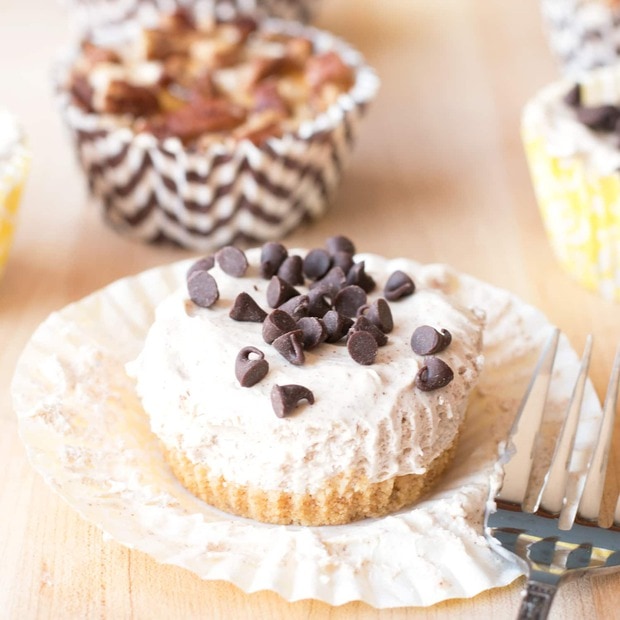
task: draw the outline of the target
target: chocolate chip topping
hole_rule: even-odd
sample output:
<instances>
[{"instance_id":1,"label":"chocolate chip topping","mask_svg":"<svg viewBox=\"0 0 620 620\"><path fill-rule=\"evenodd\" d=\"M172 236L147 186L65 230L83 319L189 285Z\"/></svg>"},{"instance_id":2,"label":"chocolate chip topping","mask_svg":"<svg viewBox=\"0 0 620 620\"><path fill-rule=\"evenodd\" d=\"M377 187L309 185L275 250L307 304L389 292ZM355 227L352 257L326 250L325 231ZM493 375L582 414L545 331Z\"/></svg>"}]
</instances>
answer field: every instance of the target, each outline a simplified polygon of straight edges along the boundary
<instances>
[{"instance_id":1,"label":"chocolate chip topping","mask_svg":"<svg viewBox=\"0 0 620 620\"><path fill-rule=\"evenodd\" d=\"M234 277L243 277L248 269L248 262L244 252L235 246L225 246L216 253L215 258L220 268L227 274Z\"/></svg>"},{"instance_id":2,"label":"chocolate chip topping","mask_svg":"<svg viewBox=\"0 0 620 620\"><path fill-rule=\"evenodd\" d=\"M445 386L451 382L454 376L452 369L441 359L433 356L425 357L424 364L418 372L415 378L415 384L421 391L431 391Z\"/></svg>"},{"instance_id":3,"label":"chocolate chip topping","mask_svg":"<svg viewBox=\"0 0 620 620\"><path fill-rule=\"evenodd\" d=\"M346 275L340 267L332 267L324 277L311 284L310 289L313 290L321 290L323 295L327 295L331 298L335 297L339 290L346 285Z\"/></svg>"},{"instance_id":4,"label":"chocolate chip topping","mask_svg":"<svg viewBox=\"0 0 620 620\"><path fill-rule=\"evenodd\" d=\"M377 343L373 335L365 331L356 331L349 334L347 341L347 347L349 354L354 361L362 365L368 365L373 364L376 358L378 347Z\"/></svg>"},{"instance_id":5,"label":"chocolate chip topping","mask_svg":"<svg viewBox=\"0 0 620 620\"><path fill-rule=\"evenodd\" d=\"M297 326L303 333L303 345L306 350L309 350L324 342L328 336L327 330L322 320L315 317L303 317L297 321Z\"/></svg>"},{"instance_id":6,"label":"chocolate chip topping","mask_svg":"<svg viewBox=\"0 0 620 620\"><path fill-rule=\"evenodd\" d=\"M352 241L346 237L341 235L337 235L329 238L326 241L326 247L330 254L334 254L340 251L346 252L350 254L355 254L355 247Z\"/></svg>"},{"instance_id":7,"label":"chocolate chip topping","mask_svg":"<svg viewBox=\"0 0 620 620\"><path fill-rule=\"evenodd\" d=\"M263 278L268 279L277 274L279 268L288 255L288 251L282 244L275 242L269 242L264 244L261 250L260 265L260 273Z\"/></svg>"},{"instance_id":8,"label":"chocolate chip topping","mask_svg":"<svg viewBox=\"0 0 620 620\"><path fill-rule=\"evenodd\" d=\"M214 266L215 262L215 256L211 255L202 258L193 263L188 270L186 274L186 280L194 273L198 271L208 271Z\"/></svg>"},{"instance_id":9,"label":"chocolate chip topping","mask_svg":"<svg viewBox=\"0 0 620 620\"><path fill-rule=\"evenodd\" d=\"M334 298L334 309L341 314L351 318L356 316L358 309L366 303L367 297L366 292L360 287L356 285L350 285L341 289Z\"/></svg>"},{"instance_id":10,"label":"chocolate chip topping","mask_svg":"<svg viewBox=\"0 0 620 620\"><path fill-rule=\"evenodd\" d=\"M308 295L301 294L290 299L279 306L278 309L283 311L290 315L295 320L308 316L309 312L309 299Z\"/></svg>"},{"instance_id":11,"label":"chocolate chip topping","mask_svg":"<svg viewBox=\"0 0 620 620\"><path fill-rule=\"evenodd\" d=\"M247 292L241 292L236 298L230 311L229 316L236 321L259 322L263 322L267 314Z\"/></svg>"},{"instance_id":12,"label":"chocolate chip topping","mask_svg":"<svg viewBox=\"0 0 620 620\"><path fill-rule=\"evenodd\" d=\"M390 333L393 329L394 324L390 307L384 298L379 298L370 304L364 315L372 323L376 326L384 333Z\"/></svg>"},{"instance_id":13,"label":"chocolate chip topping","mask_svg":"<svg viewBox=\"0 0 620 620\"><path fill-rule=\"evenodd\" d=\"M395 301L414 293L415 287L413 280L408 275L398 269L390 275L384 289L384 296L389 301Z\"/></svg>"},{"instance_id":14,"label":"chocolate chip topping","mask_svg":"<svg viewBox=\"0 0 620 620\"><path fill-rule=\"evenodd\" d=\"M303 261L301 257L297 255L293 255L286 258L278 269L277 275L282 279L293 286L304 284L303 269Z\"/></svg>"},{"instance_id":15,"label":"chocolate chip topping","mask_svg":"<svg viewBox=\"0 0 620 620\"><path fill-rule=\"evenodd\" d=\"M383 346L387 344L388 340L387 336L365 316L358 316L350 329L350 333L360 331L364 331L371 334L375 340L378 346Z\"/></svg>"},{"instance_id":16,"label":"chocolate chip topping","mask_svg":"<svg viewBox=\"0 0 620 620\"><path fill-rule=\"evenodd\" d=\"M207 308L213 305L219 298L219 292L216 281L211 274L206 271L195 271L189 278L187 282L188 292L191 300L197 305L201 307Z\"/></svg>"},{"instance_id":17,"label":"chocolate chip topping","mask_svg":"<svg viewBox=\"0 0 620 620\"><path fill-rule=\"evenodd\" d=\"M613 131L616 127L616 125L620 119L620 109L612 105L599 105L601 106L583 107L576 108L575 112L579 121L591 129L603 131Z\"/></svg>"},{"instance_id":18,"label":"chocolate chip topping","mask_svg":"<svg viewBox=\"0 0 620 620\"><path fill-rule=\"evenodd\" d=\"M235 374L237 379L242 387L251 387L260 381L267 375L269 368L269 364L264 358L264 353L257 348L252 346L247 346L240 350L237 356L235 364ZM258 356L252 358L249 356Z\"/></svg>"},{"instance_id":19,"label":"chocolate chip topping","mask_svg":"<svg viewBox=\"0 0 620 620\"><path fill-rule=\"evenodd\" d=\"M322 319L327 331L326 343L335 343L341 340L346 335L353 324L353 320L340 314L335 310L329 310L323 317Z\"/></svg>"},{"instance_id":20,"label":"chocolate chip topping","mask_svg":"<svg viewBox=\"0 0 620 620\"><path fill-rule=\"evenodd\" d=\"M338 267L342 269L343 273L347 274L354 264L353 254L343 251L336 251L332 256L332 264L334 267Z\"/></svg>"},{"instance_id":21,"label":"chocolate chip topping","mask_svg":"<svg viewBox=\"0 0 620 620\"><path fill-rule=\"evenodd\" d=\"M413 333L411 339L411 347L414 352L419 355L430 355L438 353L446 348L451 343L451 333L444 329L439 332L431 326L424 325L417 328Z\"/></svg>"},{"instance_id":22,"label":"chocolate chip topping","mask_svg":"<svg viewBox=\"0 0 620 620\"><path fill-rule=\"evenodd\" d=\"M308 293L309 304L308 309L308 315L321 318L331 309L331 300L321 288L310 289Z\"/></svg>"},{"instance_id":23,"label":"chocolate chip topping","mask_svg":"<svg viewBox=\"0 0 620 620\"><path fill-rule=\"evenodd\" d=\"M300 294L294 287L277 275L272 277L268 285L266 293L267 297L267 301L270 307L274 308L278 307L288 300Z\"/></svg>"},{"instance_id":24,"label":"chocolate chip topping","mask_svg":"<svg viewBox=\"0 0 620 620\"><path fill-rule=\"evenodd\" d=\"M276 416L282 418L288 415L299 405L300 401L305 400L311 405L314 404L314 395L309 389L297 384L290 384L288 385L274 385L271 392L271 402Z\"/></svg>"},{"instance_id":25,"label":"chocolate chip topping","mask_svg":"<svg viewBox=\"0 0 620 620\"><path fill-rule=\"evenodd\" d=\"M563 100L569 107L576 108L581 105L581 86L577 83L575 83L568 92L564 95Z\"/></svg>"},{"instance_id":26,"label":"chocolate chip topping","mask_svg":"<svg viewBox=\"0 0 620 620\"><path fill-rule=\"evenodd\" d=\"M328 252L322 249L313 249L308 252L303 261L303 272L306 277L312 280L316 280L322 278L327 273L331 266L332 260Z\"/></svg>"},{"instance_id":27,"label":"chocolate chip topping","mask_svg":"<svg viewBox=\"0 0 620 620\"><path fill-rule=\"evenodd\" d=\"M287 313L279 309L276 309L267 316L263 322L262 333L263 338L267 344L270 344L279 337L296 329L297 328L296 321Z\"/></svg>"},{"instance_id":28,"label":"chocolate chip topping","mask_svg":"<svg viewBox=\"0 0 620 620\"><path fill-rule=\"evenodd\" d=\"M300 329L295 329L276 338L272 343L272 345L286 360L295 365L302 365L305 361L305 357L303 349L303 331Z\"/></svg>"},{"instance_id":29,"label":"chocolate chip topping","mask_svg":"<svg viewBox=\"0 0 620 620\"><path fill-rule=\"evenodd\" d=\"M364 261L361 261L353 265L348 272L346 278L346 285L356 285L361 287L365 292L370 293L377 286L373 278L365 272L365 265Z\"/></svg>"}]
</instances>

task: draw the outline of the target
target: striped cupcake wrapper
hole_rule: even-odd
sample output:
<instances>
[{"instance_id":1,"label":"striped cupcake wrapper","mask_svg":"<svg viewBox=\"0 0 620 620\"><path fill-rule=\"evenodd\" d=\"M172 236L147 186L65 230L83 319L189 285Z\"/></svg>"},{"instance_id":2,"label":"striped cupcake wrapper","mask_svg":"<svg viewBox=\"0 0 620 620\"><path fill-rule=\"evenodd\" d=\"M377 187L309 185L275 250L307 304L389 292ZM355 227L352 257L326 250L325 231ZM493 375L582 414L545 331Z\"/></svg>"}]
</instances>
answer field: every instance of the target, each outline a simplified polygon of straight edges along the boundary
<instances>
[{"instance_id":1,"label":"striped cupcake wrapper","mask_svg":"<svg viewBox=\"0 0 620 620\"><path fill-rule=\"evenodd\" d=\"M311 38L319 51L336 50L355 71L354 86L317 118L303 123L296 132L272 139L259 146L245 140L212 146L203 152L189 151L175 138L159 142L149 134L135 134L127 128L119 128L111 117L86 113L72 104L66 86L70 64L63 61L55 78L61 113L72 135L80 163L87 177L92 194L99 200L106 221L123 233L148 242L167 241L202 253L233 242L256 242L281 238L305 220L319 217L330 203L368 103L374 98L379 84L377 76L355 50L326 32L279 20L267 20L264 27Z\"/></svg>"}]
</instances>

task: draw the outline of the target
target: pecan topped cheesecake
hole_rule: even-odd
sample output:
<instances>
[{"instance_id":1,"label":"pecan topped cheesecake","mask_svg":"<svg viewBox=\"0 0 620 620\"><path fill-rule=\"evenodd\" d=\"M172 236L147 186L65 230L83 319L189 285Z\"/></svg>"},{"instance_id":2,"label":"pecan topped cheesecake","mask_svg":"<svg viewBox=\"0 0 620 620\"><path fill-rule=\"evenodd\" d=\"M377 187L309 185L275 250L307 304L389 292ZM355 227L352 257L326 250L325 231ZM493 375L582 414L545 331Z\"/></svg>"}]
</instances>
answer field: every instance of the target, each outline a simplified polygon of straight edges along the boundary
<instances>
[{"instance_id":1,"label":"pecan topped cheesecake","mask_svg":"<svg viewBox=\"0 0 620 620\"><path fill-rule=\"evenodd\" d=\"M335 50L319 52L309 38L261 29L253 19L244 16L223 22L211 21L197 22L189 12L178 11L162 17L158 27L141 29L139 36L121 44L105 48L85 40L72 71L69 88L75 104L90 112L113 116L120 126L127 126L139 133L149 133L160 139L174 137L199 150L226 139L249 139L258 145L267 139L297 130L302 122L323 113L342 94L350 89L354 81L354 71Z\"/></svg>"},{"instance_id":2,"label":"pecan topped cheesecake","mask_svg":"<svg viewBox=\"0 0 620 620\"><path fill-rule=\"evenodd\" d=\"M314 525L338 524L384 515L409 505L428 489L451 459L465 415L469 396L481 370L482 313L458 306L443 290L450 278L445 266L424 266L402 259L392 261L373 255L355 255L353 244L345 237L333 237L324 248L293 252L276 242L245 253L231 245L193 264L188 271L187 284L160 304L140 357L128 367L154 431L176 476L189 490L213 506L240 515L271 523Z\"/></svg>"},{"instance_id":3,"label":"pecan topped cheesecake","mask_svg":"<svg viewBox=\"0 0 620 620\"><path fill-rule=\"evenodd\" d=\"M70 131L89 186L106 220L119 232L148 242L167 242L207 253L232 243L252 244L282 238L301 223L320 217L330 205L366 111L378 88L378 77L359 52L330 33L285 20L270 19L258 22L240 15L229 21L197 20L194 13L178 12L161 16L154 26L133 26L108 37L94 36L70 51L55 73L60 112Z\"/></svg>"}]
</instances>

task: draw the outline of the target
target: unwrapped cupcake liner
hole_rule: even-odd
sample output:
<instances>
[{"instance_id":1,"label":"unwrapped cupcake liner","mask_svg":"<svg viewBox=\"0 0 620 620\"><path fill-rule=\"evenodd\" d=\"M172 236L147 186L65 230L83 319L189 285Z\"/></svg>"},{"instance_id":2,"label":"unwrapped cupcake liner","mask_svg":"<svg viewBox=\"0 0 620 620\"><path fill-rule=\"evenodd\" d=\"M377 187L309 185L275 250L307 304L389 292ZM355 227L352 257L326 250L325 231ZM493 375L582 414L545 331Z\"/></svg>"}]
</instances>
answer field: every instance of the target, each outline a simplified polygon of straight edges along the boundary
<instances>
[{"instance_id":1,"label":"unwrapped cupcake liner","mask_svg":"<svg viewBox=\"0 0 620 620\"><path fill-rule=\"evenodd\" d=\"M151 555L156 561L180 566L207 580L227 580L247 592L272 590L288 601L312 598L336 605L358 600L378 608L431 605L448 599L472 597L487 589L507 585L521 574L521 566L494 552L482 532L490 485L498 483L497 449L511 425L541 349L553 327L542 313L505 291L439 265L433 283L466 307L482 308L488 313L484 342L485 367L469 407L454 460L429 493L415 505L385 517L338 526L310 527L269 525L222 512L196 498L178 482L165 461L161 445L149 429L149 422L124 365L139 354L159 303L184 283L189 260L121 280L51 315L34 333L18 362L11 390L21 436L33 466L74 509L118 542ZM558 431L580 362L566 338L561 336L547 404L550 432ZM587 451L595 438L602 411L593 387L588 382L576 444L577 450ZM401 259L386 264L386 271L402 269L414 274L417 263ZM378 257L359 255L368 264Z\"/></svg>"},{"instance_id":2,"label":"unwrapped cupcake liner","mask_svg":"<svg viewBox=\"0 0 620 620\"><path fill-rule=\"evenodd\" d=\"M21 133L21 138L11 149L6 160L0 159L0 275L4 270L12 244L19 205L30 162L30 153L25 143L25 139ZM17 126L17 120L13 118L12 122ZM1 110L0 114L8 114Z\"/></svg>"},{"instance_id":3,"label":"unwrapped cupcake liner","mask_svg":"<svg viewBox=\"0 0 620 620\"><path fill-rule=\"evenodd\" d=\"M609 300L620 301L620 171L620 151L612 144L605 144L575 120L570 122L558 118L559 112L548 109L552 102L559 102L573 83L567 80L552 84L535 96L525 107L522 122L522 135L535 193L549 241L556 257L565 270L582 285ZM580 82L584 100L599 104L611 96L620 101L620 66L600 68L582 76Z\"/></svg>"},{"instance_id":4,"label":"unwrapped cupcake liner","mask_svg":"<svg viewBox=\"0 0 620 620\"><path fill-rule=\"evenodd\" d=\"M342 95L322 114L301 124L297 130L268 140L258 147L248 140L215 144L200 152L188 150L176 137L160 142L149 134L136 134L127 128L119 128L112 117L87 113L73 104L66 87L72 60L62 62L56 77L61 114L72 135L80 163L87 177L92 194L98 199L106 221L119 231L141 240L153 242L166 241L198 251L209 251L230 243L244 243L282 238L304 221L322 215L331 202L366 108L378 90L378 78L357 51L327 32L280 20L267 20L262 28L310 38L319 52L334 50L354 69L355 80L351 89Z\"/></svg>"},{"instance_id":5,"label":"unwrapped cupcake liner","mask_svg":"<svg viewBox=\"0 0 620 620\"><path fill-rule=\"evenodd\" d=\"M620 47L620 4L612 0L541 0L541 9L549 46L559 63L563 73L567 75L576 75L593 68L612 64L617 60Z\"/></svg>"}]
</instances>

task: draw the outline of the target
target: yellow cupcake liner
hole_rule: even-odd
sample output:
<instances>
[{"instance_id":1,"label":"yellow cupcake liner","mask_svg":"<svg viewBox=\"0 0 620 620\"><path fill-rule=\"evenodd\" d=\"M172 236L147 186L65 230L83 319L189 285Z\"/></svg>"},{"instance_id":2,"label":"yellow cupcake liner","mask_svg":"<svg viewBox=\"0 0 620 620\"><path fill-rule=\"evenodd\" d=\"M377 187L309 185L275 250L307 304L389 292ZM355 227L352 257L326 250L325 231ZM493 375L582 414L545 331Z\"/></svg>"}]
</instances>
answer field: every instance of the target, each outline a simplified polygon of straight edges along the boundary
<instances>
[{"instance_id":1,"label":"yellow cupcake liner","mask_svg":"<svg viewBox=\"0 0 620 620\"><path fill-rule=\"evenodd\" d=\"M526 112L522 129L523 141L535 192L546 231L554 253L565 270L585 287L610 300L620 301L620 174L616 173L596 175L579 155L557 156L550 152L543 134L534 123L528 124Z\"/></svg>"},{"instance_id":2,"label":"yellow cupcake liner","mask_svg":"<svg viewBox=\"0 0 620 620\"><path fill-rule=\"evenodd\" d=\"M0 168L0 276L4 270L12 243L20 201L28 171L30 162L30 153L24 144L18 144L5 166Z\"/></svg>"}]
</instances>

